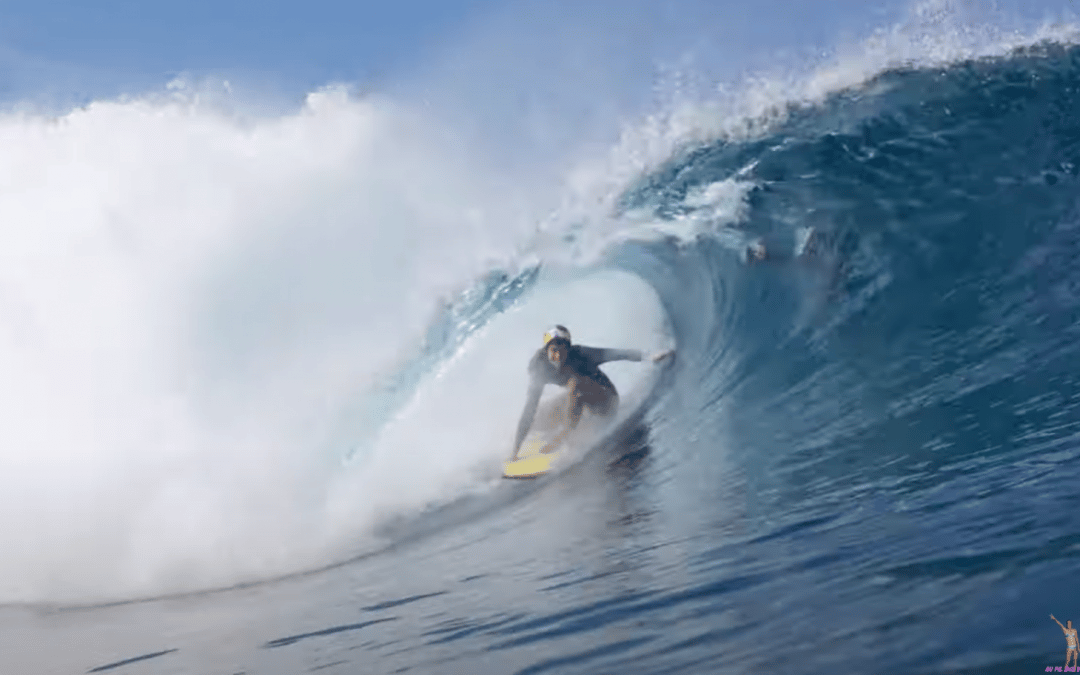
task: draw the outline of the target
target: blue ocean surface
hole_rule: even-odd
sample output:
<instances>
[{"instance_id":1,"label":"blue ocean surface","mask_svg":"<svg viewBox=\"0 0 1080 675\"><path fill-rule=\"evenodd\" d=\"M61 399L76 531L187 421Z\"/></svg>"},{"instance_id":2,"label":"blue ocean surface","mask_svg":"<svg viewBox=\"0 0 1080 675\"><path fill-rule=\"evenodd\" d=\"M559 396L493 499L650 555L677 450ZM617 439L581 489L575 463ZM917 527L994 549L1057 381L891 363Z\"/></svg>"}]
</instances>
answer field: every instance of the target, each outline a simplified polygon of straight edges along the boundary
<instances>
[{"instance_id":1,"label":"blue ocean surface","mask_svg":"<svg viewBox=\"0 0 1080 675\"><path fill-rule=\"evenodd\" d=\"M893 66L814 101L794 102L755 129L687 140L624 186L605 218L623 233L569 267L543 260L484 274L446 304L399 368L343 409L331 449L343 467L362 472L385 427L501 320L529 307L556 266L577 280L612 272L633 275L653 289L678 354L639 407L576 465L561 474L521 483L485 476L473 491L447 491L415 508L378 511L371 522L379 542L300 569L195 589L82 601L28 599L0 606L0 648L6 673L269 675L308 673L410 673L640 675L727 673L1015 675L1063 665L1064 643L1050 617L1080 619L1080 47L1049 41L941 64ZM545 325L538 325L534 342L516 345L522 373ZM583 245L587 224L567 231L563 246Z\"/></svg>"}]
</instances>

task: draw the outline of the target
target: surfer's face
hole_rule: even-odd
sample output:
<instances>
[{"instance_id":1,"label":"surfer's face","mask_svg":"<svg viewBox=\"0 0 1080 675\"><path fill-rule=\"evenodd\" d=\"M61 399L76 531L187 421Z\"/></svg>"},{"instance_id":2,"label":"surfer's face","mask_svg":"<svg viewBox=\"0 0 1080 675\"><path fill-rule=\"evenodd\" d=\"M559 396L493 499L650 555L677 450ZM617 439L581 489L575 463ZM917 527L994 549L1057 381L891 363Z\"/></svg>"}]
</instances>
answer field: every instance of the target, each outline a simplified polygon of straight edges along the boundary
<instances>
[{"instance_id":1,"label":"surfer's face","mask_svg":"<svg viewBox=\"0 0 1080 675\"><path fill-rule=\"evenodd\" d=\"M563 344L555 343L557 344L552 344L547 347L547 357L550 363L551 363L557 367L562 364L566 357L566 348Z\"/></svg>"}]
</instances>

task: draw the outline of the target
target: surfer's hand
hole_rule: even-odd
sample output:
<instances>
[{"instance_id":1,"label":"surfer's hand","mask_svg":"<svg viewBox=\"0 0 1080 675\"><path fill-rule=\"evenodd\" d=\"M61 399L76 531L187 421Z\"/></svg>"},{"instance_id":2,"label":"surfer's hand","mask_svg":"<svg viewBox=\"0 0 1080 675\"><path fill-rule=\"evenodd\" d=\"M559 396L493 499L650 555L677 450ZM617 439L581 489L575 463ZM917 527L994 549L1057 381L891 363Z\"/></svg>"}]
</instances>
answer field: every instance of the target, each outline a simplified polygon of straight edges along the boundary
<instances>
[{"instance_id":1,"label":"surfer's hand","mask_svg":"<svg viewBox=\"0 0 1080 675\"><path fill-rule=\"evenodd\" d=\"M674 355L674 350L668 349L656 353L650 356L650 360L655 363L659 362Z\"/></svg>"}]
</instances>

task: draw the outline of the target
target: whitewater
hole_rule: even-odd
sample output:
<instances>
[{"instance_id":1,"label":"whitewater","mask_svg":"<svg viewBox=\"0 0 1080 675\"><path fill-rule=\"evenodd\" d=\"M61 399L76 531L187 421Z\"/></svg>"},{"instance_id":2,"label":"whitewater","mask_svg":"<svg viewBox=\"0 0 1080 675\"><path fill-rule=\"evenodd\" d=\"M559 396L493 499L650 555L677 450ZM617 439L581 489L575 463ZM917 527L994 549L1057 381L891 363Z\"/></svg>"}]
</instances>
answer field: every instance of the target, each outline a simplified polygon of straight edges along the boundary
<instances>
[{"instance_id":1,"label":"whitewater","mask_svg":"<svg viewBox=\"0 0 1080 675\"><path fill-rule=\"evenodd\" d=\"M299 110L279 115L244 115L182 83L145 96L97 101L58 116L14 111L0 115L0 647L5 672L24 673L763 673L1020 673L1060 665L1063 648L1049 614L1078 621L1080 368L1076 367L1080 237L1080 32L1065 22L1023 32L951 19L943 3L923 3L906 21L808 67L745 79L707 96L674 100L621 126L613 145L581 154L557 185L515 183L446 123L397 97L330 86L308 95ZM604 365L623 397L619 418L563 473L524 483L500 479L527 387L526 365L547 326L564 323L581 344L677 352L671 368L629 362Z\"/></svg>"}]
</instances>

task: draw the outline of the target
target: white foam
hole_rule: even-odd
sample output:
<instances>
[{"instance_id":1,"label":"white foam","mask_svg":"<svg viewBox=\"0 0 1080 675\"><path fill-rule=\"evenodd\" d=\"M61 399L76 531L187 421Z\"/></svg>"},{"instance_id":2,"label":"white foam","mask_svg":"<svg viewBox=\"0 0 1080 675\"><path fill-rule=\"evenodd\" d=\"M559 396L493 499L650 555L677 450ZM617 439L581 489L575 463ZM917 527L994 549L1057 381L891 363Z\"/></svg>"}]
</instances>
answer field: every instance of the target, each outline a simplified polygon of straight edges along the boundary
<instances>
[{"instance_id":1,"label":"white foam","mask_svg":"<svg viewBox=\"0 0 1080 675\"><path fill-rule=\"evenodd\" d=\"M325 560L339 530L324 521L326 490L339 461L324 450L325 434L342 401L413 346L440 292L465 282L501 251L511 251L522 227L485 186L483 170L469 163L437 127L385 101L351 99L338 89L313 94L297 114L267 119L238 119L188 99L100 102L55 119L24 115L0 116L0 224L0 445L0 602L114 597L202 587L289 570Z\"/></svg>"}]
</instances>

